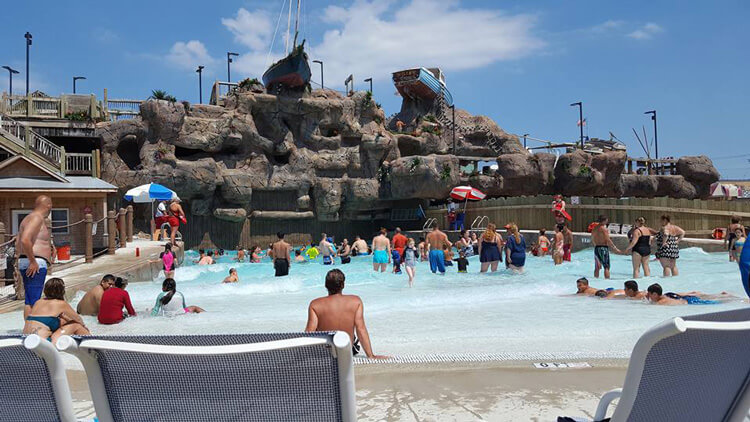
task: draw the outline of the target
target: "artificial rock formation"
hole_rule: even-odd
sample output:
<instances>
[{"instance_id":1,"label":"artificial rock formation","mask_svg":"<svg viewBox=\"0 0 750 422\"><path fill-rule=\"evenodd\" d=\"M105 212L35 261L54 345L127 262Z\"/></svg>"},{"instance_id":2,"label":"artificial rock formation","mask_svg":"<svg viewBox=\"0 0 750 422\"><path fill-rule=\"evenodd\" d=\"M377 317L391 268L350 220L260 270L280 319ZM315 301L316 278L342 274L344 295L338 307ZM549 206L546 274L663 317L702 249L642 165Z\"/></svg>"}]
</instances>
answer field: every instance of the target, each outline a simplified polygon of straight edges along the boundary
<instances>
[{"instance_id":1,"label":"artificial rock formation","mask_svg":"<svg viewBox=\"0 0 750 422\"><path fill-rule=\"evenodd\" d=\"M677 162L677 175L657 176L625 174L626 154L620 151L593 155L578 150L559 156L546 153L531 154L522 147L516 136L506 133L488 117L471 115L462 110L456 109L455 155L451 153L454 140L452 123L423 113L406 99L398 118L408 120L400 132L394 129L396 117L387 120L382 109L364 91L345 98L330 89L270 96L257 86L231 94L222 107L155 100L143 102L139 118L99 124L97 131L102 141L102 178L124 190L143 183L156 182L178 191L188 213L235 223L250 218L316 219L327 222L381 218L393 204L446 198L453 186L470 183L493 197L558 193L569 195L696 198L707 196L709 185L718 179L718 173L707 157L683 157ZM499 169L491 174L461 174L461 156L496 158Z\"/></svg>"}]
</instances>

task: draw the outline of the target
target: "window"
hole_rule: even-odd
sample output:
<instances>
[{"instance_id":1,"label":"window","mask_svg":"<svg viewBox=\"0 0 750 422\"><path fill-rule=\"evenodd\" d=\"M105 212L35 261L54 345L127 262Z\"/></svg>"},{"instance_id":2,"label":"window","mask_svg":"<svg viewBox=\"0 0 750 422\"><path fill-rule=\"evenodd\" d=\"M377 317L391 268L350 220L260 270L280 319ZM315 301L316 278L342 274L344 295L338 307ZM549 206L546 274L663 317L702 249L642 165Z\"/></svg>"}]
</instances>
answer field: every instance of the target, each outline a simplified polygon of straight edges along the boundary
<instances>
[{"instance_id":1,"label":"window","mask_svg":"<svg viewBox=\"0 0 750 422\"><path fill-rule=\"evenodd\" d=\"M50 215L52 226L63 226L69 224L69 210L65 208L53 208ZM12 210L12 225L13 233L17 235L20 224L24 218L32 212L32 210ZM69 227L64 228L59 228L51 230L53 234L69 234Z\"/></svg>"},{"instance_id":2,"label":"window","mask_svg":"<svg viewBox=\"0 0 750 422\"><path fill-rule=\"evenodd\" d=\"M67 226L69 223L68 213L68 209L52 209L50 217L53 227L58 226ZM52 231L53 234L68 234L70 228L67 227L54 229Z\"/></svg>"}]
</instances>

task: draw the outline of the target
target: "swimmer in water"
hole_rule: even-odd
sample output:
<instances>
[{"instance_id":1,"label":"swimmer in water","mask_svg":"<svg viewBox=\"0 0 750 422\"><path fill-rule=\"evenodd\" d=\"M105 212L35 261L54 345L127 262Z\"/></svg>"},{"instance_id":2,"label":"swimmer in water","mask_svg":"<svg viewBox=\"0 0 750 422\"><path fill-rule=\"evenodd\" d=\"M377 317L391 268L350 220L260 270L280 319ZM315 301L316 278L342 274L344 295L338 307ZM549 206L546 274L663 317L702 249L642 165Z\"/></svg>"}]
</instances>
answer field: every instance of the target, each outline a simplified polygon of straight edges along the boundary
<instances>
[{"instance_id":1,"label":"swimmer in water","mask_svg":"<svg viewBox=\"0 0 750 422\"><path fill-rule=\"evenodd\" d=\"M295 255L294 262L297 263L306 263L307 261L302 255L302 253L300 249L296 249L294 253Z\"/></svg>"},{"instance_id":2,"label":"swimmer in water","mask_svg":"<svg viewBox=\"0 0 750 422\"><path fill-rule=\"evenodd\" d=\"M726 292L722 292L717 295L706 294L701 292L695 291L684 293L672 293L674 292L663 293L663 289L657 282L647 288L647 297L650 302L657 305L669 306L684 305L702 305L717 304L733 300L738 298Z\"/></svg>"},{"instance_id":3,"label":"swimmer in water","mask_svg":"<svg viewBox=\"0 0 750 422\"><path fill-rule=\"evenodd\" d=\"M598 296L602 294L597 295L598 292L606 292L609 290L599 289L590 286L587 278L583 277L577 280L576 283L577 287L577 291L575 295L584 296Z\"/></svg>"},{"instance_id":4,"label":"swimmer in water","mask_svg":"<svg viewBox=\"0 0 750 422\"><path fill-rule=\"evenodd\" d=\"M237 271L235 268L230 268L229 272L229 276L226 277L223 281L223 283L235 283L239 282Z\"/></svg>"}]
</instances>

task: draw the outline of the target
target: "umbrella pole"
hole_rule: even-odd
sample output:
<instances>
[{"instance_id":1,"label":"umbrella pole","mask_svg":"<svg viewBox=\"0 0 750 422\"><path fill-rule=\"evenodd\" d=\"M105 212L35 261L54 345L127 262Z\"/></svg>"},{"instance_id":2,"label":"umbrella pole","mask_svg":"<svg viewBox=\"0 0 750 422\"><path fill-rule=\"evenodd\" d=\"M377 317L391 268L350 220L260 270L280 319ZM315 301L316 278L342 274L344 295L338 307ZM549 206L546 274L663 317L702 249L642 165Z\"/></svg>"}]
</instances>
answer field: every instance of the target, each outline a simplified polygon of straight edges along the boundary
<instances>
[{"instance_id":1,"label":"umbrella pole","mask_svg":"<svg viewBox=\"0 0 750 422\"><path fill-rule=\"evenodd\" d=\"M151 203L151 224L150 224L152 236L152 240L158 240L158 234L156 239L154 239L154 234L156 233L155 228L154 214L154 210L153 203L154 205L154 200L152 200Z\"/></svg>"}]
</instances>

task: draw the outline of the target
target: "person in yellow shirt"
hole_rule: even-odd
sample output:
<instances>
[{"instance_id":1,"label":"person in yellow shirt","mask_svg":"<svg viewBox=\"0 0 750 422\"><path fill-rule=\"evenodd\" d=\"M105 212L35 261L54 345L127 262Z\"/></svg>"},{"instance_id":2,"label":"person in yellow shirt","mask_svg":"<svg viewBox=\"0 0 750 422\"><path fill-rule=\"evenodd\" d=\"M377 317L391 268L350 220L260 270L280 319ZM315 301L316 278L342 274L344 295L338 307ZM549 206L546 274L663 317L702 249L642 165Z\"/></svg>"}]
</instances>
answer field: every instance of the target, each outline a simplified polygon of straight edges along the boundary
<instances>
[{"instance_id":1,"label":"person in yellow shirt","mask_svg":"<svg viewBox=\"0 0 750 422\"><path fill-rule=\"evenodd\" d=\"M305 252L309 260L314 260L320 253L314 243L311 243L310 247Z\"/></svg>"}]
</instances>

